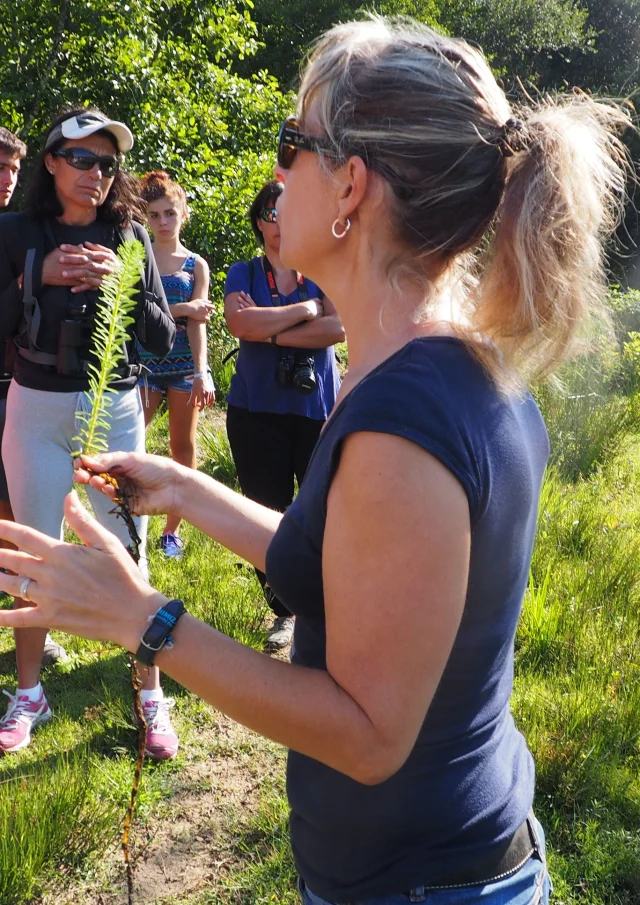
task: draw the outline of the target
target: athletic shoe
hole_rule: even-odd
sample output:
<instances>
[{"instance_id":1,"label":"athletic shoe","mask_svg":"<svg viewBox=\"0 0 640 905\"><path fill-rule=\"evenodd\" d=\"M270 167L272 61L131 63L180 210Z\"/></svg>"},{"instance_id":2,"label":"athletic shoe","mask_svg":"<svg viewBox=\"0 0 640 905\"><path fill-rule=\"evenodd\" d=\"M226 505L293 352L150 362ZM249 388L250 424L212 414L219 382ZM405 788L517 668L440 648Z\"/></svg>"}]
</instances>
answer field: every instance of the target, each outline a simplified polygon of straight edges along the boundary
<instances>
[{"instance_id":1,"label":"athletic shoe","mask_svg":"<svg viewBox=\"0 0 640 905\"><path fill-rule=\"evenodd\" d=\"M59 661L64 661L68 660L68 655L63 646L53 640L51 636L47 634L41 660L41 666L48 666L54 664Z\"/></svg>"},{"instance_id":2,"label":"athletic shoe","mask_svg":"<svg viewBox=\"0 0 640 905\"><path fill-rule=\"evenodd\" d=\"M161 536L160 545L162 551L167 558L175 559L177 560L181 559L184 553L184 542L178 535L169 533Z\"/></svg>"},{"instance_id":3,"label":"athletic shoe","mask_svg":"<svg viewBox=\"0 0 640 905\"><path fill-rule=\"evenodd\" d=\"M145 753L154 760L172 759L176 756L179 744L177 736L171 724L168 710L175 705L175 700L171 698L165 698L160 701L148 701L142 705L147 728Z\"/></svg>"},{"instance_id":4,"label":"athletic shoe","mask_svg":"<svg viewBox=\"0 0 640 905\"><path fill-rule=\"evenodd\" d=\"M276 617L267 637L267 648L274 650L283 648L290 644L293 638L294 628L294 617Z\"/></svg>"},{"instance_id":5,"label":"athletic shoe","mask_svg":"<svg viewBox=\"0 0 640 905\"><path fill-rule=\"evenodd\" d=\"M38 701L31 702L26 695L15 696L3 689L4 694L9 697L10 703L7 711L0 721L0 751L7 753L18 751L30 744L32 730L50 720L53 715L43 691Z\"/></svg>"}]
</instances>

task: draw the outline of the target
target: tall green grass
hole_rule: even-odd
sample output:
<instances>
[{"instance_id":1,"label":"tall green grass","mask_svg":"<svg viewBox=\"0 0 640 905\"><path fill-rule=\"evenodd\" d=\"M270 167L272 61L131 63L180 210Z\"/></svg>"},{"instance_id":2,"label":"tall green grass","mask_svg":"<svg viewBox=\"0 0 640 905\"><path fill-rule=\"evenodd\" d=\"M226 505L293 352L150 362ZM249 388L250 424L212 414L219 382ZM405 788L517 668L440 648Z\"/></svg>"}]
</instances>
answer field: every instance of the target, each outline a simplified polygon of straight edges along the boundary
<instances>
[{"instance_id":1,"label":"tall green grass","mask_svg":"<svg viewBox=\"0 0 640 905\"><path fill-rule=\"evenodd\" d=\"M31 745L20 752L0 759L0 905L34 905L48 889L59 890L97 864L111 846L117 843L133 773L136 734L132 722L132 703L125 655L112 646L57 634L69 652L69 660L45 671L42 679L56 718L36 731ZM164 519L151 519L149 545L152 583L172 596L182 597L192 613L243 643L261 650L264 644L264 599L252 569L188 525L183 529L187 552L179 563L162 559L156 549ZM202 739L202 728L214 726L215 718L210 707L165 677L165 692L177 698L172 717L182 743L178 761L161 764L146 763L140 791L134 846L140 845L144 823L152 823L160 803L171 797L175 784L172 778L188 758L211 756ZM0 687L15 688L16 680L12 634L4 629L0 633Z\"/></svg>"},{"instance_id":2,"label":"tall green grass","mask_svg":"<svg viewBox=\"0 0 640 905\"><path fill-rule=\"evenodd\" d=\"M119 825L120 815L114 799L104 794L97 760L85 751L78 751L70 756L61 755L19 769L0 782L0 902L4 905L19 905L32 899L55 877L59 880L69 875L91 855L112 841Z\"/></svg>"},{"instance_id":3,"label":"tall green grass","mask_svg":"<svg viewBox=\"0 0 640 905\"><path fill-rule=\"evenodd\" d=\"M583 905L634 905L640 901L640 602L640 477L635 450L631 449L587 479L568 484L553 470L548 474L542 493L537 540L517 643L514 712L532 750L538 771L538 801L548 827L560 900Z\"/></svg>"}]
</instances>

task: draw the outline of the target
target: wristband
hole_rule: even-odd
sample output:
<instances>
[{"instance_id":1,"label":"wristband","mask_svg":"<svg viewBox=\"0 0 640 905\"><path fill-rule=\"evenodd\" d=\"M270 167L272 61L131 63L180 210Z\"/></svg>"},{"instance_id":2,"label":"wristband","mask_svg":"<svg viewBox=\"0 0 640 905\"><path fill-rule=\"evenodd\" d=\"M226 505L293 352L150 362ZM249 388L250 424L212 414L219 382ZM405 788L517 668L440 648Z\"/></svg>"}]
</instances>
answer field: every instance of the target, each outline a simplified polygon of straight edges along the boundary
<instances>
[{"instance_id":1,"label":"wristband","mask_svg":"<svg viewBox=\"0 0 640 905\"><path fill-rule=\"evenodd\" d=\"M135 655L136 660L144 665L151 666L158 651L164 648L169 649L173 648L173 638L171 633L180 617L186 612L183 601L178 599L174 599L167 602L157 610L155 614L149 617L150 624L140 639L140 644Z\"/></svg>"},{"instance_id":2,"label":"wristband","mask_svg":"<svg viewBox=\"0 0 640 905\"><path fill-rule=\"evenodd\" d=\"M204 378L204 373L200 372L198 372L193 374L193 378L194 380L198 378Z\"/></svg>"}]
</instances>

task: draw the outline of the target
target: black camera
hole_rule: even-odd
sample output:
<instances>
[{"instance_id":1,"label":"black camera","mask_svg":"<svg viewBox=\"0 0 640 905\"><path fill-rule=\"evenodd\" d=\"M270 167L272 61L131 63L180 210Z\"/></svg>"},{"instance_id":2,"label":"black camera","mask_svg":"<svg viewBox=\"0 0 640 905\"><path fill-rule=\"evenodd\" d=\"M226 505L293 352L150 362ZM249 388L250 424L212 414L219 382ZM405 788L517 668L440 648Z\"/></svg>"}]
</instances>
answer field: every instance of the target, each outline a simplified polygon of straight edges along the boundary
<instances>
[{"instance_id":1,"label":"black camera","mask_svg":"<svg viewBox=\"0 0 640 905\"><path fill-rule=\"evenodd\" d=\"M56 368L59 374L69 376L80 374L83 370L83 360L87 358L92 330L92 319L86 312L86 305L82 304L68 307L67 317L60 321L59 331Z\"/></svg>"},{"instance_id":2,"label":"black camera","mask_svg":"<svg viewBox=\"0 0 640 905\"><path fill-rule=\"evenodd\" d=\"M303 395L308 395L314 392L317 386L314 357L307 352L286 350L279 356L277 376L280 386L292 386Z\"/></svg>"}]
</instances>

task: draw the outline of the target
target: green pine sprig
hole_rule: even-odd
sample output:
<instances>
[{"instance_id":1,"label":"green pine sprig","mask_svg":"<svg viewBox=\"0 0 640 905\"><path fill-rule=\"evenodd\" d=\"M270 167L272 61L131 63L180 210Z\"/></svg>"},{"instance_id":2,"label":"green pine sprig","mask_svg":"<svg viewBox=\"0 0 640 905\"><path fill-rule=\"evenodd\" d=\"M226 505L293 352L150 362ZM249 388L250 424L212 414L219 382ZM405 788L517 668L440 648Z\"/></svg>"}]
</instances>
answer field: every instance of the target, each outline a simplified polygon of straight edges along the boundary
<instances>
[{"instance_id":1,"label":"green pine sprig","mask_svg":"<svg viewBox=\"0 0 640 905\"><path fill-rule=\"evenodd\" d=\"M130 239L120 245L117 252L118 267L103 280L92 337L92 355L100 364L90 363L88 367L90 410L86 412L77 412L76 416L82 424L80 432L73 440L80 446L75 455L107 452L107 436L109 429L109 410L115 390L109 386L114 371L125 358L125 344L129 338L128 328L135 322L131 314L137 305L136 288L141 278L145 259L145 248L139 240Z\"/></svg>"}]
</instances>

